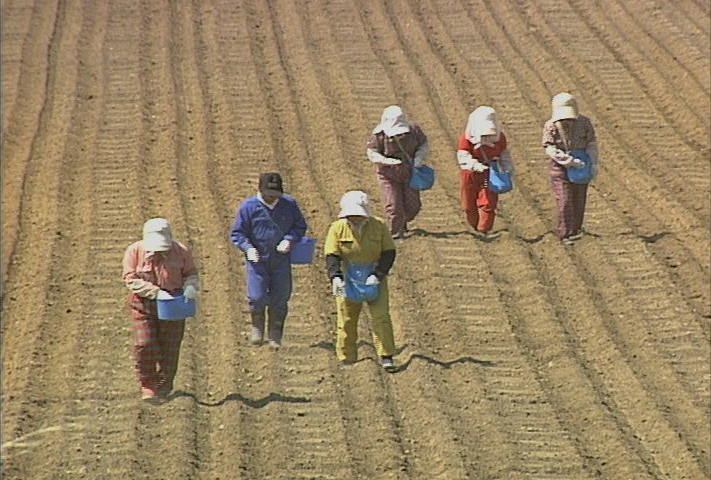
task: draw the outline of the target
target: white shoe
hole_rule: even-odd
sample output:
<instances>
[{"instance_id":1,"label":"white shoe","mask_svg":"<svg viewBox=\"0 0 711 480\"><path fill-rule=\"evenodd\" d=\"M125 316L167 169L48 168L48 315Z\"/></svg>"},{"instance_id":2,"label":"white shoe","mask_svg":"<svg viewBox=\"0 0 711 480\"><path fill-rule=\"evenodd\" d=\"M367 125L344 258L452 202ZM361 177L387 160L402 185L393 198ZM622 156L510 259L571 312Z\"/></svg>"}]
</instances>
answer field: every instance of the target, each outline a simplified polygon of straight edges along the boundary
<instances>
[{"instance_id":1,"label":"white shoe","mask_svg":"<svg viewBox=\"0 0 711 480\"><path fill-rule=\"evenodd\" d=\"M382 358L381 356L381 362L382 366L386 371L391 372L397 369L396 368L396 367L392 358L392 357L387 356L383 356Z\"/></svg>"}]
</instances>

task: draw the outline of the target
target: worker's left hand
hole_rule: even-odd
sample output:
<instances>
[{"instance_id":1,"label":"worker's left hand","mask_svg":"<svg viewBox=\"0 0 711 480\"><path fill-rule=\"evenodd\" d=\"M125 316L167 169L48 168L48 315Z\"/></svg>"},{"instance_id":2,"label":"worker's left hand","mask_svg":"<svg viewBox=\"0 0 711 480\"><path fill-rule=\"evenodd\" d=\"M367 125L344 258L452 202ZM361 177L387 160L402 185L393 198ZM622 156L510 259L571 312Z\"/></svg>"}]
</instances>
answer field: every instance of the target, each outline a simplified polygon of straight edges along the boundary
<instances>
[{"instance_id":1,"label":"worker's left hand","mask_svg":"<svg viewBox=\"0 0 711 480\"><path fill-rule=\"evenodd\" d=\"M277 252L284 254L288 253L289 252L291 247L291 243L289 240L285 239L278 244L276 248Z\"/></svg>"},{"instance_id":2,"label":"worker's left hand","mask_svg":"<svg viewBox=\"0 0 711 480\"><path fill-rule=\"evenodd\" d=\"M366 278L365 284L366 286L370 286L379 285L380 281L378 277L374 274L372 274Z\"/></svg>"},{"instance_id":3,"label":"worker's left hand","mask_svg":"<svg viewBox=\"0 0 711 480\"><path fill-rule=\"evenodd\" d=\"M189 300L193 300L196 299L198 293L196 287L192 285L189 285L184 288L183 294L185 299L186 304Z\"/></svg>"}]
</instances>

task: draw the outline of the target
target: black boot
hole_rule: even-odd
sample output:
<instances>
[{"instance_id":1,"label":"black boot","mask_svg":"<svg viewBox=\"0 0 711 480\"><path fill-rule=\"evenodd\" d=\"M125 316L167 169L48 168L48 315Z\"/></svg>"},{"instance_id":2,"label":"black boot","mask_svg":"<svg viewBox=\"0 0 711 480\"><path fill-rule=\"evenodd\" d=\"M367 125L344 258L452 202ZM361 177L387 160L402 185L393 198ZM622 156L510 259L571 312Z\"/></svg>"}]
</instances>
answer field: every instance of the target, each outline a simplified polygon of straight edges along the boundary
<instances>
[{"instance_id":1,"label":"black boot","mask_svg":"<svg viewBox=\"0 0 711 480\"><path fill-rule=\"evenodd\" d=\"M251 312L251 316L252 330L250 338L250 342L255 345L259 345L263 342L264 338L265 320L265 314L263 310L261 311L255 311Z\"/></svg>"},{"instance_id":2,"label":"black boot","mask_svg":"<svg viewBox=\"0 0 711 480\"><path fill-rule=\"evenodd\" d=\"M280 348L282 340L284 327L285 313L279 312L274 312L270 310L269 315L269 335L268 333L269 346L274 349Z\"/></svg>"}]
</instances>

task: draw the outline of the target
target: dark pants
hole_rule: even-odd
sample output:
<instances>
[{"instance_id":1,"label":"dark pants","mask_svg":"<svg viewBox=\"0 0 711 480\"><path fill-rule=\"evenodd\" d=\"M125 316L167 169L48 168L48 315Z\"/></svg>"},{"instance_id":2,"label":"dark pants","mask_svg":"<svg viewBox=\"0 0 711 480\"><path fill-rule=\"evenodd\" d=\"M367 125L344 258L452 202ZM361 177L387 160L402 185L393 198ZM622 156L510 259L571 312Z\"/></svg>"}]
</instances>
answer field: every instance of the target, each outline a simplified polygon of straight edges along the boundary
<instances>
[{"instance_id":1,"label":"dark pants","mask_svg":"<svg viewBox=\"0 0 711 480\"><path fill-rule=\"evenodd\" d=\"M266 312L268 316L268 335L270 340L281 341L285 321L288 311L288 304L292 291L292 278L291 265L288 255L276 254L272 256L260 259L257 263L247 261L247 286L249 307L251 312L262 313Z\"/></svg>"},{"instance_id":2,"label":"dark pants","mask_svg":"<svg viewBox=\"0 0 711 480\"><path fill-rule=\"evenodd\" d=\"M588 184L577 184L569 181L566 172L564 168L556 165L556 167L551 166L551 182L557 206L558 216L558 222L556 232L557 237L560 239L567 237L580 230L581 230L584 219Z\"/></svg>"},{"instance_id":3,"label":"dark pants","mask_svg":"<svg viewBox=\"0 0 711 480\"><path fill-rule=\"evenodd\" d=\"M379 166L377 171L378 173L378 179L385 201L385 210L390 229L392 235L402 235L406 229L406 224L414 219L421 210L421 205L420 191L411 188L409 184L412 176L412 168L406 164L391 166Z\"/></svg>"}]
</instances>

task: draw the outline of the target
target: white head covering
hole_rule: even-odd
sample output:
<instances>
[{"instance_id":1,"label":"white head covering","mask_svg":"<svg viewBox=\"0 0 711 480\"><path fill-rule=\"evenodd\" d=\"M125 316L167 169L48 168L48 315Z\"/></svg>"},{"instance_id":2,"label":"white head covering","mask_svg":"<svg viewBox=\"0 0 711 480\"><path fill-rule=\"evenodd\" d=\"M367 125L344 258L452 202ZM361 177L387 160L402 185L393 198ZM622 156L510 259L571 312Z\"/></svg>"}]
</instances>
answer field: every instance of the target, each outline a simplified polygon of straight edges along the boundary
<instances>
[{"instance_id":1,"label":"white head covering","mask_svg":"<svg viewBox=\"0 0 711 480\"><path fill-rule=\"evenodd\" d=\"M165 218L154 218L145 222L143 229L143 245L146 251L166 251L170 249L172 244L172 235L169 223Z\"/></svg>"},{"instance_id":2,"label":"white head covering","mask_svg":"<svg viewBox=\"0 0 711 480\"><path fill-rule=\"evenodd\" d=\"M410 126L402 109L398 106L393 105L386 108L383 112L381 118L381 123L371 133L376 134L382 131L386 136L390 137L410 131Z\"/></svg>"},{"instance_id":3,"label":"white head covering","mask_svg":"<svg viewBox=\"0 0 711 480\"><path fill-rule=\"evenodd\" d=\"M496 112L492 107L486 106L480 106L469 115L465 133L467 139L473 144L480 144L482 135L496 135L495 141L498 141L501 129L498 120Z\"/></svg>"},{"instance_id":4,"label":"white head covering","mask_svg":"<svg viewBox=\"0 0 711 480\"><path fill-rule=\"evenodd\" d=\"M340 205L341 209L339 214L339 218L344 218L348 216L363 216L368 217L370 216L369 205L369 199L367 194L361 191L349 191L343 195L340 201Z\"/></svg>"},{"instance_id":5,"label":"white head covering","mask_svg":"<svg viewBox=\"0 0 711 480\"><path fill-rule=\"evenodd\" d=\"M571 94L566 92L562 92L554 96L552 100L552 120L555 121L566 119L576 119L578 116L578 109L577 102Z\"/></svg>"}]
</instances>

